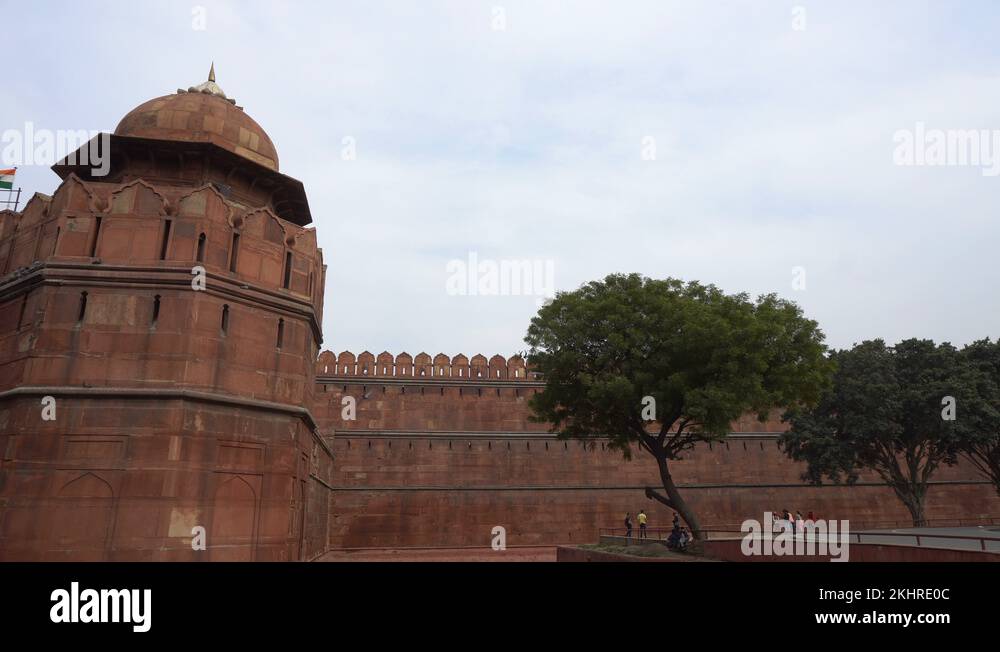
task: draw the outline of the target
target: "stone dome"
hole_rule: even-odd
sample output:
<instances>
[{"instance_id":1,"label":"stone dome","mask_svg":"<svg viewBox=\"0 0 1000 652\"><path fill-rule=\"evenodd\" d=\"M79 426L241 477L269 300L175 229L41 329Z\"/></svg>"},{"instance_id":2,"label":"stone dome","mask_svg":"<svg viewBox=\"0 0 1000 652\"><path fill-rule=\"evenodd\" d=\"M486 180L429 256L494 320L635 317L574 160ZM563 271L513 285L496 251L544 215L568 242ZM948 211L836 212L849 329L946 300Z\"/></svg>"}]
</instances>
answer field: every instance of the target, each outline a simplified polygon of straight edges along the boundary
<instances>
[{"instance_id":1,"label":"stone dome","mask_svg":"<svg viewBox=\"0 0 1000 652\"><path fill-rule=\"evenodd\" d=\"M179 89L177 93L156 98L139 105L124 117L115 130L115 135L175 141L212 143L275 171L279 169L278 156L273 143L265 131L231 99L227 97L215 81L214 65L208 81L187 90Z\"/></svg>"}]
</instances>

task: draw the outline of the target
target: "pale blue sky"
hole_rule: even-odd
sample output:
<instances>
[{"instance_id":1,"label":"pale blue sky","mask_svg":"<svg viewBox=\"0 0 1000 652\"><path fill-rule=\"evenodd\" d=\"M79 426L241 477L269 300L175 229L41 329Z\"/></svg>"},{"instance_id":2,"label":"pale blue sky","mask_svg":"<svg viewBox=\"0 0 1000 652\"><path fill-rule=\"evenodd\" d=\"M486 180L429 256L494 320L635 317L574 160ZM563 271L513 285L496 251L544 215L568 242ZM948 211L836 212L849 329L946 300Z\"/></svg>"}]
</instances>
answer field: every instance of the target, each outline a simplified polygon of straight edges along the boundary
<instances>
[{"instance_id":1,"label":"pale blue sky","mask_svg":"<svg viewBox=\"0 0 1000 652\"><path fill-rule=\"evenodd\" d=\"M913 335L962 343L1000 333L1000 180L972 167L894 167L892 134L920 122L941 129L1000 129L1000 6L992 2L666 2L569 2L457 0L453 2L143 2L1 2L7 59L0 105L0 132L32 121L37 128L113 130L121 116L141 102L203 81L214 59L220 85L268 131L279 151L282 172L304 181L328 267L324 331L326 348L400 352L508 354L523 347L522 336L537 305L532 297L455 297L445 293L447 263L476 251L480 259L552 259L557 289L570 289L607 273L632 271L715 283L729 291L775 292L798 301L838 347L875 336L894 341ZM18 179L27 192L53 192L59 179L44 166L19 169ZM356 140L357 160L339 157L344 136ZM806 268L806 291L792 289L792 268ZM643 138L656 139L657 160L642 160ZM805 30L793 29L793 7L805 8ZM495 6L505 11L506 30L492 29ZM205 8L206 30L192 29L198 7Z\"/></svg>"}]
</instances>

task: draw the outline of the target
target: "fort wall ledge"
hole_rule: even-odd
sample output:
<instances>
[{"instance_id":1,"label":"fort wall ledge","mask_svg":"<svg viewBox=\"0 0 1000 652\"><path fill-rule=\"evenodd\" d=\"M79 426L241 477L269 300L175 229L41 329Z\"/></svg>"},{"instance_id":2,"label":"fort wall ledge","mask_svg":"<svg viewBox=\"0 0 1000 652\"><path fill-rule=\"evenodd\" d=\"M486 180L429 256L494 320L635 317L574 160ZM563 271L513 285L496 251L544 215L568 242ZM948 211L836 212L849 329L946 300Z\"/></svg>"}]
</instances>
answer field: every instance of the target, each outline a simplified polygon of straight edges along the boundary
<instances>
[{"instance_id":1,"label":"fort wall ledge","mask_svg":"<svg viewBox=\"0 0 1000 652\"><path fill-rule=\"evenodd\" d=\"M181 389L155 388L103 387L49 386L24 386L0 391L0 401L23 396L70 396L100 398L129 398L163 400L186 400L224 405L232 405L270 411L284 412L301 418L316 435L317 441L330 453L328 444L319 433L317 423L308 409L303 407L225 394Z\"/></svg>"},{"instance_id":2,"label":"fort wall ledge","mask_svg":"<svg viewBox=\"0 0 1000 652\"><path fill-rule=\"evenodd\" d=\"M164 289L191 291L192 270L190 265L130 266L86 263L46 262L38 263L17 276L10 275L0 281L0 301L7 301L36 287L45 285L66 286L141 288L145 290ZM322 340L321 327L314 308L308 297L300 296L284 291L278 291L256 285L239 278L206 270L204 294L256 305L290 315L298 316L308 320L314 341L318 345Z\"/></svg>"}]
</instances>

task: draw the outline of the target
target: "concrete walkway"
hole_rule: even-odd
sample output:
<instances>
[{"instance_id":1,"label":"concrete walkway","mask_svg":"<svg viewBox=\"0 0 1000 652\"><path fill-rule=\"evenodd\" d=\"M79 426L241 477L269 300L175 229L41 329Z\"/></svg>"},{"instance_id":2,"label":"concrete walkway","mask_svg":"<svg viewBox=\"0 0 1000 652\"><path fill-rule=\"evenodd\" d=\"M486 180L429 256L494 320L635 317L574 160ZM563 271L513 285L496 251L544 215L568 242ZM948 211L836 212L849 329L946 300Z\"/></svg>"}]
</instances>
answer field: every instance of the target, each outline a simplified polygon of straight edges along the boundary
<instances>
[{"instance_id":1,"label":"concrete walkway","mask_svg":"<svg viewBox=\"0 0 1000 652\"><path fill-rule=\"evenodd\" d=\"M863 530L851 533L851 543L857 543L859 534L863 544L883 544L905 546L917 546L917 536L921 537L919 547L961 550L982 551L983 542L975 539L952 539L943 537L974 537L987 539L985 552L1000 552L1000 526L979 526L977 527L937 527L905 528L886 530ZM879 536L880 534L887 535L913 535L911 536ZM937 538L933 535L943 535Z\"/></svg>"},{"instance_id":2,"label":"concrete walkway","mask_svg":"<svg viewBox=\"0 0 1000 652\"><path fill-rule=\"evenodd\" d=\"M556 546L550 547L518 547L496 552L490 548L430 548L345 550L331 551L315 561L323 562L556 562Z\"/></svg>"}]
</instances>

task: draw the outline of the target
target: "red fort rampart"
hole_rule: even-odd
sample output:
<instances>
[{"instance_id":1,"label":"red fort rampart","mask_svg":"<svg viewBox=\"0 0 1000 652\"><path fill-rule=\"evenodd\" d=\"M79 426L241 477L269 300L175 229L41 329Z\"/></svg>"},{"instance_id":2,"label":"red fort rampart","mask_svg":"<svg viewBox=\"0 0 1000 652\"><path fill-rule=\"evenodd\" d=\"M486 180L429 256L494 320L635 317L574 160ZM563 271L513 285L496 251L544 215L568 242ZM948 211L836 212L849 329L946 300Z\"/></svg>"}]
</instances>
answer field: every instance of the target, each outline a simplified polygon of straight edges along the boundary
<instances>
[{"instance_id":1,"label":"red fort rampart","mask_svg":"<svg viewBox=\"0 0 1000 652\"><path fill-rule=\"evenodd\" d=\"M628 463L603 443L586 448L580 441L562 441L547 432L547 424L531 422L528 399L543 386L518 357L448 355L344 353L322 352L317 363L314 414L334 453L333 499L331 505L331 547L488 546L493 526L506 527L509 545L531 545L595 541L600 527L618 527L626 511L647 510L653 525L668 525L672 514L644 496L644 487L658 484L656 466L639 450ZM737 527L745 518L762 518L764 511L785 508L864 523L906 522L908 513L892 492L873 476L864 476L857 486L809 486L801 481L802 466L789 460L778 447L778 437L785 427L777 418L764 423L748 415L732 425L732 435L722 443L698 446L686 459L673 465L675 475L706 526ZM965 465L940 470L929 494L929 519L975 519L1000 515L1000 503L991 486ZM344 396L355 398L356 420L342 420Z\"/></svg>"}]
</instances>

